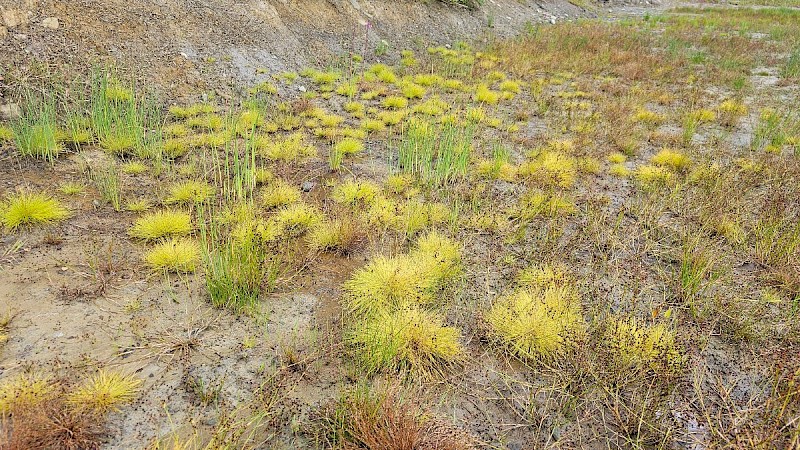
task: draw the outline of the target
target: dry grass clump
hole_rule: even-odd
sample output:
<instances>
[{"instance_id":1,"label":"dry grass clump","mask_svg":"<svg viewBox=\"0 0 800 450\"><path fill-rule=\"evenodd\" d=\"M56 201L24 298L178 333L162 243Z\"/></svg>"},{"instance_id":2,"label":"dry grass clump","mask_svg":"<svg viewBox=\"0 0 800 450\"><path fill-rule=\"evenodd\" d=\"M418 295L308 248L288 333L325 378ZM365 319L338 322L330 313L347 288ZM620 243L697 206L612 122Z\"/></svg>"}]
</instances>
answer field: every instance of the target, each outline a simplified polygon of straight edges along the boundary
<instances>
[{"instance_id":1,"label":"dry grass clump","mask_svg":"<svg viewBox=\"0 0 800 450\"><path fill-rule=\"evenodd\" d=\"M31 449L99 449L105 430L105 414L133 401L141 380L111 372L101 371L96 375L86 380L83 384L73 387L53 378L34 373L23 373L4 380L0 385L0 420L4 429L0 436L0 447L14 450Z\"/></svg>"},{"instance_id":2,"label":"dry grass clump","mask_svg":"<svg viewBox=\"0 0 800 450\"><path fill-rule=\"evenodd\" d=\"M317 416L315 422L320 426L317 442L331 448L381 450L467 450L475 448L474 439L465 432L451 424L425 411L409 397L405 399L397 387L378 390L361 387L352 391L344 392L339 399L324 406Z\"/></svg>"},{"instance_id":3,"label":"dry grass clump","mask_svg":"<svg viewBox=\"0 0 800 450\"><path fill-rule=\"evenodd\" d=\"M58 201L45 194L25 191L9 195L0 204L0 222L8 229L13 230L21 226L30 225L45 224L59 221L65 219L70 216L70 211Z\"/></svg>"},{"instance_id":4,"label":"dry grass clump","mask_svg":"<svg viewBox=\"0 0 800 450\"><path fill-rule=\"evenodd\" d=\"M176 211L163 210L147 214L137 220L129 232L131 236L144 240L153 241L166 237L176 237L188 234L192 231L192 227L191 216L187 213Z\"/></svg>"},{"instance_id":5,"label":"dry grass clump","mask_svg":"<svg viewBox=\"0 0 800 450\"><path fill-rule=\"evenodd\" d=\"M182 273L194 272L200 259L200 249L196 242L186 239L173 239L175 238L159 243L146 253L145 260L149 266L155 270Z\"/></svg>"},{"instance_id":6,"label":"dry grass clump","mask_svg":"<svg viewBox=\"0 0 800 450\"><path fill-rule=\"evenodd\" d=\"M567 279L565 274L546 267L521 274L519 287L511 293L502 297L495 302L486 316L494 337L503 347L514 355L523 359L533 359L552 358L567 352L586 332L577 290Z\"/></svg>"}]
</instances>

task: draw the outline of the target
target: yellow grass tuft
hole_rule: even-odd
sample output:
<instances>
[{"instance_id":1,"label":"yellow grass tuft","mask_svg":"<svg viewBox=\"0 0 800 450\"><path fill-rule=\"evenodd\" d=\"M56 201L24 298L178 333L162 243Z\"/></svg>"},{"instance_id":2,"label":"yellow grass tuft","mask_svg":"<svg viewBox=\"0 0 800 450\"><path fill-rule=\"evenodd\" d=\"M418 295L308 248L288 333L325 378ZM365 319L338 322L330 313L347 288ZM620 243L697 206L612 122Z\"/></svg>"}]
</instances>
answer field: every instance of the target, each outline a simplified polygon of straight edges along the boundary
<instances>
[{"instance_id":1,"label":"yellow grass tuft","mask_svg":"<svg viewBox=\"0 0 800 450\"><path fill-rule=\"evenodd\" d=\"M638 168L635 173L636 179L646 186L653 186L659 184L667 183L671 181L674 174L664 167L652 165L643 165Z\"/></svg>"},{"instance_id":2,"label":"yellow grass tuft","mask_svg":"<svg viewBox=\"0 0 800 450\"><path fill-rule=\"evenodd\" d=\"M296 187L283 180L278 179L271 182L261 190L261 203L266 209L271 209L292 204L301 200L301 191Z\"/></svg>"},{"instance_id":3,"label":"yellow grass tuft","mask_svg":"<svg viewBox=\"0 0 800 450\"><path fill-rule=\"evenodd\" d=\"M363 151L364 147L363 142L357 139L351 138L345 138L340 141L334 146L333 151L339 154L344 155L352 155Z\"/></svg>"},{"instance_id":4,"label":"yellow grass tuft","mask_svg":"<svg viewBox=\"0 0 800 450\"><path fill-rule=\"evenodd\" d=\"M188 204L199 203L211 197L214 193L214 189L207 183L203 181L191 180L170 185L169 194L165 201L166 204Z\"/></svg>"},{"instance_id":5,"label":"yellow grass tuft","mask_svg":"<svg viewBox=\"0 0 800 450\"><path fill-rule=\"evenodd\" d=\"M577 166L577 159L559 150L548 150L538 154L534 160L522 164L519 169L519 174L524 177L530 177L544 184L562 187L572 187L576 181L578 167Z\"/></svg>"},{"instance_id":6,"label":"yellow grass tuft","mask_svg":"<svg viewBox=\"0 0 800 450\"><path fill-rule=\"evenodd\" d=\"M552 358L569 350L584 331L584 324L577 293L571 286L552 283L548 286L521 289L497 301L486 316L497 340L514 355L524 359Z\"/></svg>"},{"instance_id":7,"label":"yellow grass tuft","mask_svg":"<svg viewBox=\"0 0 800 450\"><path fill-rule=\"evenodd\" d=\"M606 328L604 336L604 342L618 362L625 366L631 366L639 368L648 368L660 373L674 373L680 368L682 360L681 355L676 345L674 332L670 331L663 323L650 326L638 324L635 319L622 319L616 318L610 320Z\"/></svg>"},{"instance_id":8,"label":"yellow grass tuft","mask_svg":"<svg viewBox=\"0 0 800 450\"><path fill-rule=\"evenodd\" d=\"M665 148L660 151L651 158L651 162L657 166L666 167L678 171L684 170L690 165L691 161L687 155L679 151Z\"/></svg>"},{"instance_id":9,"label":"yellow grass tuft","mask_svg":"<svg viewBox=\"0 0 800 450\"><path fill-rule=\"evenodd\" d=\"M195 272L200 255L200 250L198 244L192 240L184 239L176 239L174 238L167 241L161 242L151 249L145 256L145 260L149 266L155 270L182 273Z\"/></svg>"},{"instance_id":10,"label":"yellow grass tuft","mask_svg":"<svg viewBox=\"0 0 800 450\"><path fill-rule=\"evenodd\" d=\"M360 181L348 180L334 188L331 197L335 202L353 206L361 202L366 203L371 203L374 198L379 194L381 190L380 186L373 182L369 181Z\"/></svg>"},{"instance_id":11,"label":"yellow grass tuft","mask_svg":"<svg viewBox=\"0 0 800 450\"><path fill-rule=\"evenodd\" d=\"M67 402L75 408L102 414L112 411L117 411L121 405L132 402L135 398L142 381L130 376L123 375L118 373L101 370L68 395Z\"/></svg>"},{"instance_id":12,"label":"yellow grass tuft","mask_svg":"<svg viewBox=\"0 0 800 450\"><path fill-rule=\"evenodd\" d=\"M7 229L14 230L20 226L42 224L50 223L62 220L70 216L70 212L61 203L45 194L29 192L20 192L20 193L9 195L0 205L0 221Z\"/></svg>"},{"instance_id":13,"label":"yellow grass tuft","mask_svg":"<svg viewBox=\"0 0 800 450\"><path fill-rule=\"evenodd\" d=\"M457 361L464 351L459 341L460 331L456 328L442 325L442 319L437 314L414 307L404 307L393 311L382 311L357 324L348 334L346 338L349 344L355 347L357 356L366 371L372 373L382 370L393 370L397 371L410 370L416 372L439 372L441 367Z\"/></svg>"},{"instance_id":14,"label":"yellow grass tuft","mask_svg":"<svg viewBox=\"0 0 800 450\"><path fill-rule=\"evenodd\" d=\"M182 236L188 234L192 231L191 216L187 213L175 211L164 210L150 213L138 219L129 232L131 236L145 240L152 241L168 237Z\"/></svg>"},{"instance_id":15,"label":"yellow grass tuft","mask_svg":"<svg viewBox=\"0 0 800 450\"><path fill-rule=\"evenodd\" d=\"M475 101L480 103L491 104L496 104L500 99L500 95L497 91L490 90L488 86L481 84L476 89L474 97Z\"/></svg>"},{"instance_id":16,"label":"yellow grass tuft","mask_svg":"<svg viewBox=\"0 0 800 450\"><path fill-rule=\"evenodd\" d=\"M0 417L9 415L20 408L25 408L35 406L48 399L55 394L56 385L49 377L35 373L24 373L11 377L6 377L0 386Z\"/></svg>"}]
</instances>

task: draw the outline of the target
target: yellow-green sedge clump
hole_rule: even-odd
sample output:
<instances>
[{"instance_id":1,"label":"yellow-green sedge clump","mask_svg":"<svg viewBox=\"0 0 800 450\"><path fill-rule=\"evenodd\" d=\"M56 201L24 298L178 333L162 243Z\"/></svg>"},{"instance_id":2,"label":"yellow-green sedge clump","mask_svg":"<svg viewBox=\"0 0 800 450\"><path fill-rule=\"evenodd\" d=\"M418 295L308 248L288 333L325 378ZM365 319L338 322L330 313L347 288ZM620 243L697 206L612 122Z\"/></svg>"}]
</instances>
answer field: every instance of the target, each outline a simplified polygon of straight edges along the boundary
<instances>
[{"instance_id":1,"label":"yellow-green sedge clump","mask_svg":"<svg viewBox=\"0 0 800 450\"><path fill-rule=\"evenodd\" d=\"M361 123L361 128L365 131L369 133L379 132L385 130L386 126L384 122L378 119L364 119Z\"/></svg>"},{"instance_id":2,"label":"yellow-green sedge clump","mask_svg":"<svg viewBox=\"0 0 800 450\"><path fill-rule=\"evenodd\" d=\"M427 87L434 86L439 84L444 80L441 76L434 74L418 74L413 77L413 82L421 86Z\"/></svg>"},{"instance_id":3,"label":"yellow-green sedge clump","mask_svg":"<svg viewBox=\"0 0 800 450\"><path fill-rule=\"evenodd\" d=\"M301 200L301 193L298 188L282 180L275 180L271 182L261 190L261 203L266 209L271 209L292 204Z\"/></svg>"},{"instance_id":4,"label":"yellow-green sedge clump","mask_svg":"<svg viewBox=\"0 0 800 450\"><path fill-rule=\"evenodd\" d=\"M335 145L333 150L343 155L351 155L359 153L364 150L364 145L362 141L357 139L351 138L344 138Z\"/></svg>"},{"instance_id":5,"label":"yellow-green sedge clump","mask_svg":"<svg viewBox=\"0 0 800 450\"><path fill-rule=\"evenodd\" d=\"M167 237L175 237L189 234L192 230L191 216L187 213L176 211L163 210L150 213L138 219L128 233L133 237L150 241L158 240Z\"/></svg>"},{"instance_id":6,"label":"yellow-green sedge clump","mask_svg":"<svg viewBox=\"0 0 800 450\"><path fill-rule=\"evenodd\" d=\"M323 215L315 207L302 203L294 203L278 211L274 217L275 221L279 225L282 232L290 236L296 236L306 232L309 229L317 224L323 219Z\"/></svg>"},{"instance_id":7,"label":"yellow-green sedge clump","mask_svg":"<svg viewBox=\"0 0 800 450\"><path fill-rule=\"evenodd\" d=\"M191 105L187 107L173 106L169 107L169 114L175 117L183 119L200 115L201 114L209 114L215 112L217 108L213 105L204 103Z\"/></svg>"},{"instance_id":8,"label":"yellow-green sedge clump","mask_svg":"<svg viewBox=\"0 0 800 450\"><path fill-rule=\"evenodd\" d=\"M396 110L406 108L408 105L408 101L405 97L397 96L391 96L383 99L381 103L383 107Z\"/></svg>"},{"instance_id":9,"label":"yellow-green sedge clump","mask_svg":"<svg viewBox=\"0 0 800 450\"><path fill-rule=\"evenodd\" d=\"M68 395L67 402L76 409L87 410L101 415L109 412L118 410L121 405L132 402L135 398L142 381L132 376L101 370L95 375L91 377Z\"/></svg>"},{"instance_id":10,"label":"yellow-green sedge clump","mask_svg":"<svg viewBox=\"0 0 800 450\"><path fill-rule=\"evenodd\" d=\"M188 239L176 239L174 238L158 244L146 253L145 260L150 267L155 270L160 271L182 273L189 273L195 271L200 257L200 250L197 243Z\"/></svg>"},{"instance_id":11,"label":"yellow-green sedge clump","mask_svg":"<svg viewBox=\"0 0 800 450\"><path fill-rule=\"evenodd\" d=\"M459 340L460 333L457 328L444 326L442 318L436 313L409 306L390 311L381 311L359 322L347 333L346 340L354 349L359 362L367 373L374 373L382 370L403 371L410 371L420 374L441 372L442 368L457 361L464 352Z\"/></svg>"},{"instance_id":12,"label":"yellow-green sedge clump","mask_svg":"<svg viewBox=\"0 0 800 450\"><path fill-rule=\"evenodd\" d=\"M740 117L747 115L748 111L746 106L741 102L733 99L729 99L724 101L719 105L718 110L722 124L728 126L734 126Z\"/></svg>"},{"instance_id":13,"label":"yellow-green sedge clump","mask_svg":"<svg viewBox=\"0 0 800 450\"><path fill-rule=\"evenodd\" d=\"M613 164L621 164L627 161L627 157L625 154L618 152L614 152L607 157L608 161Z\"/></svg>"},{"instance_id":14,"label":"yellow-green sedge clump","mask_svg":"<svg viewBox=\"0 0 800 450\"><path fill-rule=\"evenodd\" d=\"M400 194L404 192L413 185L413 178L408 174L395 174L388 176L385 182L386 187L389 192L396 194Z\"/></svg>"},{"instance_id":15,"label":"yellow-green sedge clump","mask_svg":"<svg viewBox=\"0 0 800 450\"><path fill-rule=\"evenodd\" d=\"M392 84L396 82L397 78L395 74L392 69L388 66L384 64L374 64L369 68L368 73L373 74L377 80L382 82Z\"/></svg>"},{"instance_id":16,"label":"yellow-green sedge clump","mask_svg":"<svg viewBox=\"0 0 800 450\"><path fill-rule=\"evenodd\" d=\"M117 131L113 131L108 134L100 138L99 143L101 148L108 154L119 156L131 153L136 146L137 142L137 137L130 132Z\"/></svg>"},{"instance_id":17,"label":"yellow-green sedge clump","mask_svg":"<svg viewBox=\"0 0 800 450\"><path fill-rule=\"evenodd\" d=\"M162 128L162 134L169 138L184 137L188 135L190 130L185 124L179 123L175 123L166 126Z\"/></svg>"},{"instance_id":18,"label":"yellow-green sedge clump","mask_svg":"<svg viewBox=\"0 0 800 450\"><path fill-rule=\"evenodd\" d=\"M486 120L487 115L484 109L480 107L476 107L472 108L468 108L465 115L466 120L472 123L480 123Z\"/></svg>"},{"instance_id":19,"label":"yellow-green sedge clump","mask_svg":"<svg viewBox=\"0 0 800 450\"><path fill-rule=\"evenodd\" d=\"M348 219L338 219L336 220L325 220L312 227L311 231L308 234L308 247L313 251L327 252L331 253L344 254L348 252L352 246L356 244L359 239L359 226L355 221Z\"/></svg>"},{"instance_id":20,"label":"yellow-green sedge clump","mask_svg":"<svg viewBox=\"0 0 800 450\"><path fill-rule=\"evenodd\" d=\"M220 131L225 125L224 119L220 115L214 114L208 114L190 118L186 121L186 125L192 128L204 129L212 131Z\"/></svg>"},{"instance_id":21,"label":"yellow-green sedge clump","mask_svg":"<svg viewBox=\"0 0 800 450\"><path fill-rule=\"evenodd\" d=\"M163 142L163 154L168 158L173 159L181 157L189 152L189 144L186 140L178 139L168 139Z\"/></svg>"},{"instance_id":22,"label":"yellow-green sedge clump","mask_svg":"<svg viewBox=\"0 0 800 450\"><path fill-rule=\"evenodd\" d=\"M65 219L70 216L70 211L57 200L45 194L30 192L18 192L20 193L8 195L3 202L0 202L0 222L8 229L13 230L21 226L28 225L46 224L59 221Z\"/></svg>"},{"instance_id":23,"label":"yellow-green sedge clump","mask_svg":"<svg viewBox=\"0 0 800 450\"><path fill-rule=\"evenodd\" d=\"M390 126L398 124L404 120L408 114L407 110L400 110L396 111L384 111L380 112L377 116L378 120L382 121L385 125Z\"/></svg>"},{"instance_id":24,"label":"yellow-green sedge clump","mask_svg":"<svg viewBox=\"0 0 800 450\"><path fill-rule=\"evenodd\" d=\"M684 170L690 165L691 161L689 157L683 153L676 150L666 148L661 150L650 159L652 163L658 166L665 167L678 171Z\"/></svg>"},{"instance_id":25,"label":"yellow-green sedge clump","mask_svg":"<svg viewBox=\"0 0 800 450\"><path fill-rule=\"evenodd\" d=\"M646 186L652 186L669 183L673 178L673 174L671 171L664 167L652 165L643 165L636 169L635 176L637 180Z\"/></svg>"},{"instance_id":26,"label":"yellow-green sedge clump","mask_svg":"<svg viewBox=\"0 0 800 450\"><path fill-rule=\"evenodd\" d=\"M435 96L427 100L414 106L412 110L414 112L431 116L437 116L441 115L450 108L450 105L446 102Z\"/></svg>"},{"instance_id":27,"label":"yellow-green sedge clump","mask_svg":"<svg viewBox=\"0 0 800 450\"><path fill-rule=\"evenodd\" d=\"M668 329L664 323L649 326L639 323L634 319L613 318L607 324L603 341L614 359L622 366L648 369L664 375L676 373L681 366L682 356L676 344L674 332Z\"/></svg>"},{"instance_id":28,"label":"yellow-green sedge clump","mask_svg":"<svg viewBox=\"0 0 800 450\"><path fill-rule=\"evenodd\" d=\"M6 377L0 384L0 417L5 417L19 409L34 407L51 398L55 393L57 386L51 378L37 373L24 373L11 377Z\"/></svg>"},{"instance_id":29,"label":"yellow-green sedge clump","mask_svg":"<svg viewBox=\"0 0 800 450\"><path fill-rule=\"evenodd\" d=\"M404 97L408 99L421 98L425 95L426 91L425 87L419 85L410 81L405 82L401 83L400 88L401 92Z\"/></svg>"},{"instance_id":30,"label":"yellow-green sedge clump","mask_svg":"<svg viewBox=\"0 0 800 450\"><path fill-rule=\"evenodd\" d=\"M531 177L544 184L568 188L573 186L577 177L577 159L561 151L555 150L548 150L540 153L532 160L521 165L519 169L519 174L524 177Z\"/></svg>"},{"instance_id":31,"label":"yellow-green sedge clump","mask_svg":"<svg viewBox=\"0 0 800 450\"><path fill-rule=\"evenodd\" d=\"M518 217L523 220L531 220L540 217L553 217L569 215L575 213L577 208L574 202L568 198L558 194L549 195L542 192L530 192L521 198L517 207L511 211L512 216Z\"/></svg>"},{"instance_id":32,"label":"yellow-green sedge clump","mask_svg":"<svg viewBox=\"0 0 800 450\"><path fill-rule=\"evenodd\" d=\"M507 80L500 83L499 87L500 91L515 94L519 93L521 88L520 83L515 81Z\"/></svg>"},{"instance_id":33,"label":"yellow-green sedge clump","mask_svg":"<svg viewBox=\"0 0 800 450\"><path fill-rule=\"evenodd\" d=\"M436 233L432 233L418 240L417 246L410 254L397 256L392 258L379 256L357 272L345 284L345 302L349 309L359 314L371 314L380 310L395 309L410 305L424 305L434 300L434 295L444 282L459 272L460 252L458 244Z\"/></svg>"},{"instance_id":34,"label":"yellow-green sedge clump","mask_svg":"<svg viewBox=\"0 0 800 450\"><path fill-rule=\"evenodd\" d=\"M193 180L172 184L169 189L169 194L165 201L166 204L188 204L199 203L211 197L214 193L214 189L207 183L203 181Z\"/></svg>"},{"instance_id":35,"label":"yellow-green sedge clump","mask_svg":"<svg viewBox=\"0 0 800 450\"><path fill-rule=\"evenodd\" d=\"M71 196L76 195L82 194L86 191L86 187L83 183L71 181L69 181L61 184L58 189L62 194Z\"/></svg>"},{"instance_id":36,"label":"yellow-green sedge clump","mask_svg":"<svg viewBox=\"0 0 800 450\"><path fill-rule=\"evenodd\" d=\"M260 154L269 160L287 162L292 162L315 156L318 150L312 145L306 143L303 133L294 133L284 139L280 140L273 140L266 138L259 138L256 142L256 147Z\"/></svg>"},{"instance_id":37,"label":"yellow-green sedge clump","mask_svg":"<svg viewBox=\"0 0 800 450\"><path fill-rule=\"evenodd\" d=\"M474 97L475 101L480 103L491 104L496 104L500 99L500 94L497 92L492 90L486 85L481 85L477 86Z\"/></svg>"},{"instance_id":38,"label":"yellow-green sedge clump","mask_svg":"<svg viewBox=\"0 0 800 450\"><path fill-rule=\"evenodd\" d=\"M380 193L381 187L370 181L359 181L349 180L335 187L330 197L338 203L354 206L359 203L369 203Z\"/></svg>"},{"instance_id":39,"label":"yellow-green sedge clump","mask_svg":"<svg viewBox=\"0 0 800 450\"><path fill-rule=\"evenodd\" d=\"M610 174L618 177L625 178L629 177L631 173L631 170L623 164L612 164L609 170Z\"/></svg>"},{"instance_id":40,"label":"yellow-green sedge clump","mask_svg":"<svg viewBox=\"0 0 800 450\"><path fill-rule=\"evenodd\" d=\"M9 142L13 141L15 135L13 130L9 127L0 125L0 143Z\"/></svg>"},{"instance_id":41,"label":"yellow-green sedge clump","mask_svg":"<svg viewBox=\"0 0 800 450\"><path fill-rule=\"evenodd\" d=\"M642 108L640 108L631 118L632 121L636 123L640 123L651 126L655 126L659 125L664 122L664 117L661 115L652 111Z\"/></svg>"},{"instance_id":42,"label":"yellow-green sedge clump","mask_svg":"<svg viewBox=\"0 0 800 450\"><path fill-rule=\"evenodd\" d=\"M131 161L122 165L120 169L124 173L131 175L138 175L143 173L147 171L147 166L143 163L139 161Z\"/></svg>"},{"instance_id":43,"label":"yellow-green sedge clump","mask_svg":"<svg viewBox=\"0 0 800 450\"><path fill-rule=\"evenodd\" d=\"M571 285L551 282L544 285L539 284L531 287L521 288L499 299L492 307L486 317L499 344L514 355L523 359L549 359L564 353L571 348L584 333L585 327L577 292Z\"/></svg>"},{"instance_id":44,"label":"yellow-green sedge clump","mask_svg":"<svg viewBox=\"0 0 800 450\"><path fill-rule=\"evenodd\" d=\"M151 209L152 205L149 200L142 198L144 199L131 200L126 203L125 209L132 212L142 212Z\"/></svg>"}]
</instances>

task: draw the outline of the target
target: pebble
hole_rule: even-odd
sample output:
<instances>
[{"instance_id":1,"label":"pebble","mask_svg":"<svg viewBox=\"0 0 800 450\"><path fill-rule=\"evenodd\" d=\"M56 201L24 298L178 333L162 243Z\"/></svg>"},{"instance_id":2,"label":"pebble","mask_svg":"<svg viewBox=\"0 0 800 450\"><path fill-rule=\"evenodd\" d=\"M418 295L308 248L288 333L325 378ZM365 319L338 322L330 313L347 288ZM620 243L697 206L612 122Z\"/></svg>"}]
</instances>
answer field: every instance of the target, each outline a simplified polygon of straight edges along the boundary
<instances>
[{"instance_id":1,"label":"pebble","mask_svg":"<svg viewBox=\"0 0 800 450\"><path fill-rule=\"evenodd\" d=\"M301 186L301 190L304 192L309 192L314 188L315 184L314 182L308 181L304 181Z\"/></svg>"},{"instance_id":2,"label":"pebble","mask_svg":"<svg viewBox=\"0 0 800 450\"><path fill-rule=\"evenodd\" d=\"M60 25L59 20L58 18L54 17L48 17L44 19L43 19L41 23L42 26L48 29L54 30L58 29Z\"/></svg>"},{"instance_id":3,"label":"pebble","mask_svg":"<svg viewBox=\"0 0 800 450\"><path fill-rule=\"evenodd\" d=\"M16 119L20 117L22 113L21 109L19 105L15 103L10 103L6 104L0 105L0 118L9 119Z\"/></svg>"}]
</instances>

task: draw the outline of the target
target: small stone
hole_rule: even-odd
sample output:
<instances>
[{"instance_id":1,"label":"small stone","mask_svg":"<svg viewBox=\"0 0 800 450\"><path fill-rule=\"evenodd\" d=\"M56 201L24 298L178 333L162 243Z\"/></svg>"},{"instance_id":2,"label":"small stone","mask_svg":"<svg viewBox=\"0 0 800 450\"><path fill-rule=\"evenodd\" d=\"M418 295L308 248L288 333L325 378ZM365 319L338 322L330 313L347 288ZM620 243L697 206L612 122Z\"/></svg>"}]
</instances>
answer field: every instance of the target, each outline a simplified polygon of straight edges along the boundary
<instances>
[{"instance_id":1,"label":"small stone","mask_svg":"<svg viewBox=\"0 0 800 450\"><path fill-rule=\"evenodd\" d=\"M0 105L0 117L10 120L20 118L22 114L22 111L19 105L15 103L9 103L7 104Z\"/></svg>"},{"instance_id":2,"label":"small stone","mask_svg":"<svg viewBox=\"0 0 800 450\"><path fill-rule=\"evenodd\" d=\"M68 269L65 265L64 267L61 267L61 271L62 271L66 272Z\"/></svg>"},{"instance_id":3,"label":"small stone","mask_svg":"<svg viewBox=\"0 0 800 450\"><path fill-rule=\"evenodd\" d=\"M306 87L301 85L302 86L298 86L298 91L302 92L306 92Z\"/></svg>"},{"instance_id":4,"label":"small stone","mask_svg":"<svg viewBox=\"0 0 800 450\"><path fill-rule=\"evenodd\" d=\"M58 18L54 17L49 17L44 19L41 23L42 26L49 29L54 30L58 29L60 24Z\"/></svg>"},{"instance_id":5,"label":"small stone","mask_svg":"<svg viewBox=\"0 0 800 450\"><path fill-rule=\"evenodd\" d=\"M309 192L314 188L315 184L314 182L308 181L304 181L301 186L301 190L304 192Z\"/></svg>"},{"instance_id":6,"label":"small stone","mask_svg":"<svg viewBox=\"0 0 800 450\"><path fill-rule=\"evenodd\" d=\"M21 11L16 9L7 9L2 11L2 18L4 23L6 27L10 28L14 28L18 26L25 25L27 22L27 18L25 14Z\"/></svg>"},{"instance_id":7,"label":"small stone","mask_svg":"<svg viewBox=\"0 0 800 450\"><path fill-rule=\"evenodd\" d=\"M556 19L555 17L551 17L550 19L550 23L554 25L555 23L556 25Z\"/></svg>"}]
</instances>

